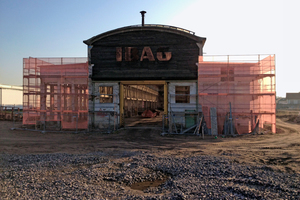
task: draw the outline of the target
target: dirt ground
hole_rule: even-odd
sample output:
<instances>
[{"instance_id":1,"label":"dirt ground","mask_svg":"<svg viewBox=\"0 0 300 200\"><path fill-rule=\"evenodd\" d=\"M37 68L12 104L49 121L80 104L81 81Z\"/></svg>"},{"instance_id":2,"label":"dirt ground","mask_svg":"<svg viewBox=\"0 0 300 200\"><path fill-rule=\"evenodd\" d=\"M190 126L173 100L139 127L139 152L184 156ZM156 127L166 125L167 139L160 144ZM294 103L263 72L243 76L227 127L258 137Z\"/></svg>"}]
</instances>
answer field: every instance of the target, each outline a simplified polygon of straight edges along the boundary
<instances>
[{"instance_id":1,"label":"dirt ground","mask_svg":"<svg viewBox=\"0 0 300 200\"><path fill-rule=\"evenodd\" d=\"M61 153L80 154L98 151L106 151L113 152L112 150L149 151L156 154L175 156L210 155L227 157L238 163L244 164L267 165L275 170L300 173L300 124L289 120L291 115L281 115L277 117L277 134L267 133L256 135L248 135L224 138L220 137L216 138L207 136L203 139L196 136L170 135L160 136L161 130L145 128L143 129L132 129L120 130L116 133L110 134L88 133L54 133L49 132L43 133L35 131L11 130L14 124L10 121L0 121L0 153L13 154L30 154ZM20 122L15 126L21 126Z\"/></svg>"}]
</instances>

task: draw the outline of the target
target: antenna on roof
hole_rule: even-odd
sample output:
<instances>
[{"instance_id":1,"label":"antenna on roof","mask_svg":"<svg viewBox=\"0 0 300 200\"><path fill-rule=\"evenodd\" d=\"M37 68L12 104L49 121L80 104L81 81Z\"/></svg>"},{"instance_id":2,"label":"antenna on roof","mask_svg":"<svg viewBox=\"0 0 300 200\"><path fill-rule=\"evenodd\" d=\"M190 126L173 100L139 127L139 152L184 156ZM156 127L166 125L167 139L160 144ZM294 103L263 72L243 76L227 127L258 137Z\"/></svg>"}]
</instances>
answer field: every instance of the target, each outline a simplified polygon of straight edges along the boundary
<instances>
[{"instance_id":1,"label":"antenna on roof","mask_svg":"<svg viewBox=\"0 0 300 200\"><path fill-rule=\"evenodd\" d=\"M140 12L142 16L142 26L144 26L144 19L146 11L140 11Z\"/></svg>"}]
</instances>

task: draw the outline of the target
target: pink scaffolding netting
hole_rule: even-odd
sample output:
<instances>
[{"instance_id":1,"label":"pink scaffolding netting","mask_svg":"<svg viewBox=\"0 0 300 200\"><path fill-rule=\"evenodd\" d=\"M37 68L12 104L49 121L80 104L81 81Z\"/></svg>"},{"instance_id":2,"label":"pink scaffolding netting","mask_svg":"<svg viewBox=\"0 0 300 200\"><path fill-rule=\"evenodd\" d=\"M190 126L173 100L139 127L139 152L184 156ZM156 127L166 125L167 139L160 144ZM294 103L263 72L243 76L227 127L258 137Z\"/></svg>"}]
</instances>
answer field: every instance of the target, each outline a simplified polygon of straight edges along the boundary
<instances>
[{"instance_id":1,"label":"pink scaffolding netting","mask_svg":"<svg viewBox=\"0 0 300 200\"><path fill-rule=\"evenodd\" d=\"M276 133L275 109L276 111L275 96L275 56L256 55L258 56L211 56L199 57L198 70L198 90L199 100L208 128L211 128L211 114L210 109L215 108L217 112L217 119L218 133L221 134L224 127L224 122L228 117L228 113L231 111L234 124L236 130L239 134L251 132L259 120L259 127L263 128L265 124L270 124L272 132ZM44 123L49 121L60 122L63 129L86 129L88 125L88 69L87 58L25 58L23 61L23 84L24 88L23 109L23 124L31 124Z\"/></svg>"},{"instance_id":2,"label":"pink scaffolding netting","mask_svg":"<svg viewBox=\"0 0 300 200\"><path fill-rule=\"evenodd\" d=\"M87 58L30 58L23 58L23 125L36 125L37 123L54 122L60 123L62 129L87 129L88 123L88 69Z\"/></svg>"},{"instance_id":3,"label":"pink scaffolding netting","mask_svg":"<svg viewBox=\"0 0 300 200\"><path fill-rule=\"evenodd\" d=\"M276 106L275 99L276 95L275 88L275 55L257 55L253 56L211 56L199 57L198 70L198 87L199 103L202 107L203 114L208 127L212 128L211 107L217 110L217 126L218 134L221 134L224 129L224 124L231 110L233 123L238 134L249 133L256 127L264 128L268 124L274 134L276 131Z\"/></svg>"}]
</instances>

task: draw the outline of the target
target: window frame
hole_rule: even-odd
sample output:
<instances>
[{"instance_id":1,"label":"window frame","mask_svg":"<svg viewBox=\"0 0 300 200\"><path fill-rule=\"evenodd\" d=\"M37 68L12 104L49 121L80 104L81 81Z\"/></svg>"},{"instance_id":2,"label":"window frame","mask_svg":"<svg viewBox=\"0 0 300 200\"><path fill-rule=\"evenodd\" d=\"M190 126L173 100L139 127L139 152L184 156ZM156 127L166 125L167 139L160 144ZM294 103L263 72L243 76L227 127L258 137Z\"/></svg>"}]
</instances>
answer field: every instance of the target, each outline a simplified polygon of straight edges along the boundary
<instances>
[{"instance_id":1,"label":"window frame","mask_svg":"<svg viewBox=\"0 0 300 200\"><path fill-rule=\"evenodd\" d=\"M175 86L175 103L188 103L189 105L190 101L190 93L191 87L189 86L182 86L179 85Z\"/></svg>"},{"instance_id":2,"label":"window frame","mask_svg":"<svg viewBox=\"0 0 300 200\"><path fill-rule=\"evenodd\" d=\"M99 102L100 104L109 103L114 103L113 92L113 86L99 86Z\"/></svg>"}]
</instances>

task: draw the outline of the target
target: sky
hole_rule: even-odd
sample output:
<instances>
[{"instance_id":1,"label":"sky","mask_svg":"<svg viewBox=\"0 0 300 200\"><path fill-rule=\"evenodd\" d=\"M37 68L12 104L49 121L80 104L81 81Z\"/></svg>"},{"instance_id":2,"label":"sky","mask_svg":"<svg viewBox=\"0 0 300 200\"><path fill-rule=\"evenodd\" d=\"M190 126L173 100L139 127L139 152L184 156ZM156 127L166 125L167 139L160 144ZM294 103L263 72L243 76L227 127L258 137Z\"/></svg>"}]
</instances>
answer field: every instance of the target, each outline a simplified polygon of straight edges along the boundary
<instances>
[{"instance_id":1,"label":"sky","mask_svg":"<svg viewBox=\"0 0 300 200\"><path fill-rule=\"evenodd\" d=\"M141 24L141 16L140 11L146 10L145 24L159 24L170 25L187 29L193 31L198 36L207 38L204 48L205 55L230 55L275 54L276 62L276 95L284 98L287 92L300 92L300 71L297 61L300 43L300 30L299 25L300 14L298 7L297 0L175 0L146 0L142 1L134 0L119 1L114 0L27 0L0 0L0 84L22 85L22 78L23 58L34 57L87 57L87 48L83 41L101 33L118 28L131 25Z\"/></svg>"}]
</instances>

